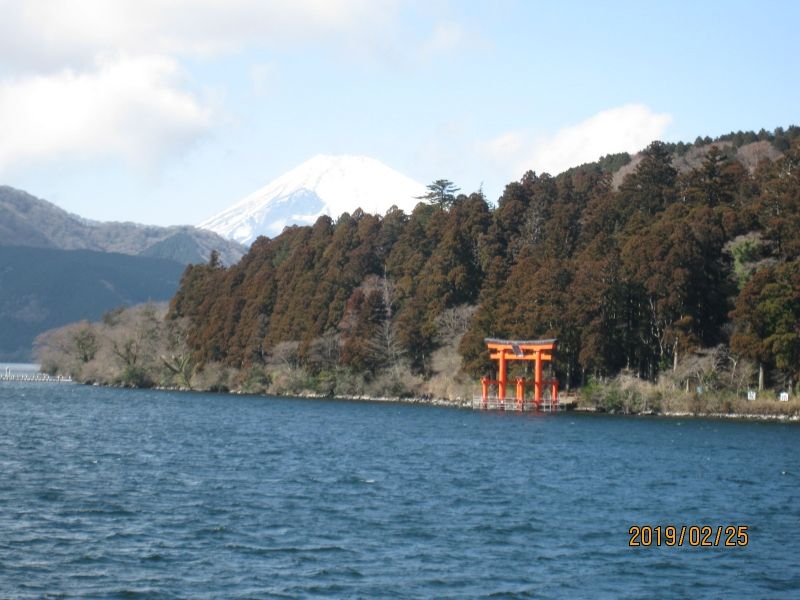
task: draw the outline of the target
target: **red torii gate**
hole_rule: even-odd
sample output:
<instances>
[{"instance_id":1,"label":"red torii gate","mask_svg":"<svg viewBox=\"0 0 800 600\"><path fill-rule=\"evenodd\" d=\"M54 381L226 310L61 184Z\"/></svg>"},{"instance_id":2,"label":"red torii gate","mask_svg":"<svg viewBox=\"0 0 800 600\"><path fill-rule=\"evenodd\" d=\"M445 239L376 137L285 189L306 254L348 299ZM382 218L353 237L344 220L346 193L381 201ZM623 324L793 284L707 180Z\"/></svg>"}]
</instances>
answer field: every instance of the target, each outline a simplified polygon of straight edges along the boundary
<instances>
[{"instance_id":1,"label":"red torii gate","mask_svg":"<svg viewBox=\"0 0 800 600\"><path fill-rule=\"evenodd\" d=\"M551 384L552 407L558 406L558 383L555 378L545 381L542 376L543 361L552 361L554 352L557 346L557 339L523 340L507 340L491 338L486 338L485 342L490 352L490 358L498 361L498 380L492 380L487 377L481 378L483 403L486 408L488 403L490 385L497 385L498 391L498 399L502 402L506 400L507 378L507 361L514 360L523 360L533 362L534 377L532 382L534 394L534 402L537 408L541 408L542 400L542 385ZM524 408L525 378L518 377L515 382L516 386L515 398L519 409Z\"/></svg>"}]
</instances>

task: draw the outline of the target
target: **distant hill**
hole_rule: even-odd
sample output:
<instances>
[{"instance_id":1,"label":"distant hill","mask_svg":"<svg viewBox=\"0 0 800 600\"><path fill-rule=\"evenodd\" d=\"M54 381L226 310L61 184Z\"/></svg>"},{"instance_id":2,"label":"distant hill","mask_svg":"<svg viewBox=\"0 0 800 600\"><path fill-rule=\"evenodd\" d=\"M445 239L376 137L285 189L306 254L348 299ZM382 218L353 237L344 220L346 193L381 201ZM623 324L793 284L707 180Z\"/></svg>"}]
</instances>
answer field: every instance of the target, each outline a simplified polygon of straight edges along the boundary
<instances>
[{"instance_id":1,"label":"distant hill","mask_svg":"<svg viewBox=\"0 0 800 600\"><path fill-rule=\"evenodd\" d=\"M149 301L164 301L170 299L177 287L185 265L166 259L82 250L65 250L29 247L0 247L0 361L26 361L30 359L33 340L40 333L52 328L83 319L97 319L110 309L122 305L131 305Z\"/></svg>"},{"instance_id":2,"label":"distant hill","mask_svg":"<svg viewBox=\"0 0 800 600\"><path fill-rule=\"evenodd\" d=\"M733 160L741 164L751 175L762 161L769 163L778 160L796 139L800 138L800 126L791 126L785 129L780 127L771 132L763 129L757 133L752 131L737 131L715 137L697 137L694 143L676 142L664 143L663 147L670 154L672 165L680 175L684 175L700 167L713 146L721 151L721 157L726 160ZM631 155L627 152L606 155L593 162L570 168L563 174L574 175L579 172L598 170L612 174L612 187L617 190L626 177L635 172L645 154L644 150Z\"/></svg>"},{"instance_id":3,"label":"distant hill","mask_svg":"<svg viewBox=\"0 0 800 600\"><path fill-rule=\"evenodd\" d=\"M769 162L773 162L782 156L782 152L776 148L774 144L767 141L759 141L747 143L738 147L731 141L722 140L711 143L693 146L682 152L674 150L672 155L673 165L680 174L687 173L697 168L701 165L712 145L717 146L726 158L735 159L752 173L761 160L765 160ZM614 171L613 184L616 189L627 176L634 172L645 154L640 152L630 157L630 161Z\"/></svg>"},{"instance_id":4,"label":"distant hill","mask_svg":"<svg viewBox=\"0 0 800 600\"><path fill-rule=\"evenodd\" d=\"M162 258L185 264L204 262L208 260L212 250L217 250L223 263L228 265L236 264L246 249L238 243L223 238L212 232L189 226L157 227L130 223L106 223L87 220L67 212L51 203L33 196L23 191L6 186L0 186L0 246L27 246L73 250L81 249Z\"/></svg>"},{"instance_id":5,"label":"distant hill","mask_svg":"<svg viewBox=\"0 0 800 600\"><path fill-rule=\"evenodd\" d=\"M761 161L773 162L781 157L795 139L800 138L800 126L791 126L786 129L780 127L771 132L763 129L758 132L746 131L739 131L715 137L699 137L691 144L682 142L665 144L665 148L670 152L674 168L681 174L686 174L701 166L711 147L715 146L721 150L724 158L738 161L752 174ZM627 176L634 172L644 155L642 151L631 156L627 153L623 153L602 157L596 164L606 171L613 173L613 185L616 190Z\"/></svg>"}]
</instances>

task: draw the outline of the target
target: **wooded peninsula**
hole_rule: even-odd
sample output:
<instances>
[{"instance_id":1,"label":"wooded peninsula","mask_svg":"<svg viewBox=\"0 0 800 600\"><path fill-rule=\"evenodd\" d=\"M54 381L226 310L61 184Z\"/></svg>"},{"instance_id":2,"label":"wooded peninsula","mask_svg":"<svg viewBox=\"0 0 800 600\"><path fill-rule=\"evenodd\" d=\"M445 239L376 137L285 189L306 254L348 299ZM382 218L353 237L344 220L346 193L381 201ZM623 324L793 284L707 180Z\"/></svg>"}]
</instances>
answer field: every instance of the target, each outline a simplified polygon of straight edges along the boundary
<instances>
[{"instance_id":1,"label":"wooded peninsula","mask_svg":"<svg viewBox=\"0 0 800 600\"><path fill-rule=\"evenodd\" d=\"M479 191L463 195L451 181L437 180L410 215L394 209L381 216L356 211L335 220L323 216L311 227L290 226L274 239L259 237L239 263L225 267L215 254L207 264L189 265L169 306L148 305L109 312L100 323L79 323L46 333L37 340L37 352L44 371L105 384L286 394L472 397L478 377L492 373L483 338L559 338L553 369L563 389L580 389L580 403L615 412L800 412L800 127L772 132L738 133L683 145L654 142L638 155L614 154L555 176L530 172L508 186L494 206ZM775 401L779 392L789 393L789 403ZM747 401L747 390L757 391L757 401Z\"/></svg>"}]
</instances>

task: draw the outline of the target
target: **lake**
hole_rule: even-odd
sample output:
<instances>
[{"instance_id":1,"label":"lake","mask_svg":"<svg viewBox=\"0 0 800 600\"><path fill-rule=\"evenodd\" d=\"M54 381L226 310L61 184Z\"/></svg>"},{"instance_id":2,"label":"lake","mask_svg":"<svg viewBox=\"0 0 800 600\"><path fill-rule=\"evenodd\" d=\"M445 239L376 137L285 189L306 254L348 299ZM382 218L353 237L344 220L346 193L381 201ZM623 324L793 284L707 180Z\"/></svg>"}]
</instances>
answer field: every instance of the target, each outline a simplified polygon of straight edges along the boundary
<instances>
[{"instance_id":1,"label":"lake","mask_svg":"<svg viewBox=\"0 0 800 600\"><path fill-rule=\"evenodd\" d=\"M416 405L107 389L65 384L1 383L0 392L0 597L7 598L676 598L796 598L800 583L800 428L797 424L581 415L494 414ZM747 526L748 545L699 547L672 545L629 547L632 526Z\"/></svg>"}]
</instances>

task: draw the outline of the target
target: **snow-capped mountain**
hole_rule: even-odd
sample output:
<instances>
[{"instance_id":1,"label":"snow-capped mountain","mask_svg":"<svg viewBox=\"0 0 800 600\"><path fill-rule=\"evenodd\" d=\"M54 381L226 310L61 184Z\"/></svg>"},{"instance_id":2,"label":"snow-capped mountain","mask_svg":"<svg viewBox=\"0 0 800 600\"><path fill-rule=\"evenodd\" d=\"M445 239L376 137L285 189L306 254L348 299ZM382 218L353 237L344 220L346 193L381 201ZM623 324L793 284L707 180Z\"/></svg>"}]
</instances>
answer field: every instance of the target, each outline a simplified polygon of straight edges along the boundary
<instances>
[{"instance_id":1,"label":"snow-capped mountain","mask_svg":"<svg viewBox=\"0 0 800 600\"><path fill-rule=\"evenodd\" d=\"M288 225L297 224L302 225L313 224L320 215L328 215L334 219L346 212L352 212L359 208L368 213L384 214L393 204L409 214L427 191L425 186L370 157L345 155L317 155L216 215L202 222L199 226L244 244L249 244L260 235L275 237Z\"/></svg>"}]
</instances>

